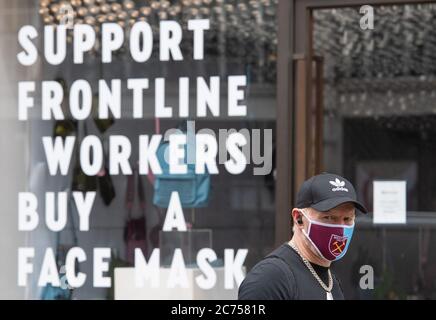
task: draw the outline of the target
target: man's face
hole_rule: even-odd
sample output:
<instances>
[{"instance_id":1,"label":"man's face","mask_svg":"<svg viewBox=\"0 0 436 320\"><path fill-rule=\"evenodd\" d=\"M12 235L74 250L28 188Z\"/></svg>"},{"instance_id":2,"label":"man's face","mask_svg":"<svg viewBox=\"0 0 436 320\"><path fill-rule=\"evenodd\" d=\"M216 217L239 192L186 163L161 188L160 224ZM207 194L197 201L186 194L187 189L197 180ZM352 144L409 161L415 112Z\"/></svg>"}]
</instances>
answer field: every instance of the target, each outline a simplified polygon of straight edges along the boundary
<instances>
[{"instance_id":1,"label":"man's face","mask_svg":"<svg viewBox=\"0 0 436 320\"><path fill-rule=\"evenodd\" d=\"M351 226L354 224L355 216L355 208L353 203L345 203L325 212L318 211L312 208L303 209L304 213L313 221L328 224L342 225ZM324 259L307 239L303 237L304 241L308 247L310 247L313 253L318 256L322 259ZM299 228L304 228L305 232L308 232L309 225L309 221L304 216L302 217L303 225Z\"/></svg>"}]
</instances>

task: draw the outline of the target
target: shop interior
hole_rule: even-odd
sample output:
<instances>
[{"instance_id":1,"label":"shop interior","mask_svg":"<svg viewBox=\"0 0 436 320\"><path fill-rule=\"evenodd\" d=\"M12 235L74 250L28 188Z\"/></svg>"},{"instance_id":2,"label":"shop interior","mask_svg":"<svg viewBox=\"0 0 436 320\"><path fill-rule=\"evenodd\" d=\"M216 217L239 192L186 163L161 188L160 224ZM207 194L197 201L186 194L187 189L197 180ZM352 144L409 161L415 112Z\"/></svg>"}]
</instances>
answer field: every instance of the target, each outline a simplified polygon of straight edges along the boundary
<instances>
[{"instance_id":1,"label":"shop interior","mask_svg":"<svg viewBox=\"0 0 436 320\"><path fill-rule=\"evenodd\" d=\"M41 142L41 136L73 135L80 140L85 135L95 135L101 139L106 153L108 136L119 135L128 137L132 146L131 166L138 157L138 136L146 134L164 133L168 129L183 127L186 120L195 120L195 131L205 128L211 129L218 135L219 129L252 130L272 129L274 146L275 138L275 70L277 35L275 19L277 1L171 1L152 1L150 6L148 1L86 1L76 10L81 23L92 25L99 39L102 22L116 22L124 28L126 35L124 44L109 63L103 63L97 40L95 50L85 55L84 64L74 64L72 33L67 36L67 55L63 63L54 67L43 58L44 40L42 36L38 38L41 72L34 81L53 80L60 81L65 89L65 99L68 104L68 89L76 79L85 79L93 87L94 105L98 104L98 79L104 79L109 83L113 79L146 78L150 79L149 92L144 95L143 117L135 120L132 115L132 93L123 84L121 96L121 119L96 120L95 113L87 120L75 121L67 117L65 121L42 121L40 108L34 108L30 116L29 137L30 174L29 189L37 194L41 204L40 211L44 212L44 193L48 191L60 191L72 185L73 189L85 191L95 190L97 194L90 220L90 232L80 232L77 219L70 219L67 228L57 235L42 224L27 235L26 245L36 247L34 274L26 296L34 300L42 297L44 288L36 286L45 248L51 247L61 255L70 247L76 245L84 249L89 259L80 265L80 271L90 275L84 286L74 290L72 299L114 299L114 289L94 288L92 281L92 252L95 247L112 247L113 266L131 266L125 239L125 229L129 217L141 220L149 255L153 248L168 246L159 239L166 210L153 204L154 190L152 182L147 175L139 176L143 190L143 197L135 195L131 211L125 207L130 177L122 175L91 177L84 175L73 163L67 176L51 176L47 174L46 160ZM210 246L218 255L217 265L222 264L224 248L247 248L249 253L244 265L248 269L274 248L274 225L275 201L273 157L269 157L271 171L269 175L253 176L253 168L258 165L251 163L242 175L232 175L224 171L211 177L209 204L205 207L183 209L190 230L207 230L209 235L202 245ZM172 119L157 119L154 115L154 78L165 78L165 98L168 105L177 106L179 98L179 77L188 77L192 85L189 97L189 118L178 117L176 108ZM197 98L195 83L197 77L219 76L221 80L220 100L221 110L219 117L208 116L196 118L195 106ZM184 61L160 61L159 56L159 22L162 18L176 20L183 28L183 40L180 45ZM140 63L132 59L128 49L129 25L135 21L146 21L151 25L155 39L151 56L147 61ZM247 117L228 118L226 110L227 100L226 86L227 76L244 75L248 78L245 94ZM186 29L188 19L209 18L210 30L205 31L205 56L200 62L193 59L193 33ZM53 12L52 3L42 0L39 7L39 16L34 17L39 30L43 31L43 26L55 22L57 17ZM41 97L37 95L35 105L41 104Z\"/></svg>"}]
</instances>

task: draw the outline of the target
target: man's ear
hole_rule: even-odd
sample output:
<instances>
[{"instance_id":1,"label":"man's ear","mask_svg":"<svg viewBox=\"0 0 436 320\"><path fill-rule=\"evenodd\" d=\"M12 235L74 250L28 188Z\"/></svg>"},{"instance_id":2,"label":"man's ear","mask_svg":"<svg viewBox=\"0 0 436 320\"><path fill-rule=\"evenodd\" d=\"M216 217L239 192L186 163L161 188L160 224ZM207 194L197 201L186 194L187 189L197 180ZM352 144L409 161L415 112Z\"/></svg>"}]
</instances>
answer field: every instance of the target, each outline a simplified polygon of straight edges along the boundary
<instances>
[{"instance_id":1,"label":"man's ear","mask_svg":"<svg viewBox=\"0 0 436 320\"><path fill-rule=\"evenodd\" d=\"M295 225L296 224L297 226L301 226L303 225L302 216L301 212L296 208L295 207L292 211L292 217Z\"/></svg>"}]
</instances>

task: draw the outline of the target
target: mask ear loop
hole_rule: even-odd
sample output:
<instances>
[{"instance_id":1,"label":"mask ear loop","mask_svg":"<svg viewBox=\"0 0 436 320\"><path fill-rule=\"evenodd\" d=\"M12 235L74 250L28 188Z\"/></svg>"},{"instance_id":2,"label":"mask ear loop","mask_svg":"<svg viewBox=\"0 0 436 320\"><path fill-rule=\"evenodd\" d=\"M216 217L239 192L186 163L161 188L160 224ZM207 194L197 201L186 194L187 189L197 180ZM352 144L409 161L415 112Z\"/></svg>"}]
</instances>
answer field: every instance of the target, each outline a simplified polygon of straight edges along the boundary
<instances>
[{"instance_id":1,"label":"mask ear loop","mask_svg":"<svg viewBox=\"0 0 436 320\"><path fill-rule=\"evenodd\" d=\"M311 228L312 224L312 220L308 217L304 210L305 209L299 209L299 211L309 222L309 224L307 234L306 232L303 227L302 233L306 233L306 235L307 237L310 233Z\"/></svg>"}]
</instances>

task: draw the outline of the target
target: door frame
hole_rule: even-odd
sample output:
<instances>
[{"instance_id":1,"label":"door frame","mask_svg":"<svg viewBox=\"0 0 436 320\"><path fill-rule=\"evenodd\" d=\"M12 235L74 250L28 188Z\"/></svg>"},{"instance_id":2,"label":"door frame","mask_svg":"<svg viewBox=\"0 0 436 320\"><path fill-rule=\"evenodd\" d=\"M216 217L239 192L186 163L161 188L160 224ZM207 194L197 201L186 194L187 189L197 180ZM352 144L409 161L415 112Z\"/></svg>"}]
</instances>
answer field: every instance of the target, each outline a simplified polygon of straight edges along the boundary
<instances>
[{"instance_id":1,"label":"door frame","mask_svg":"<svg viewBox=\"0 0 436 320\"><path fill-rule=\"evenodd\" d=\"M290 213L292 209L298 187L301 182L302 177L308 178L308 173L305 167L301 169L301 161L296 163L299 150L295 150L296 140L300 136L307 142L305 129L295 133L295 115L298 93L296 87L296 67L294 61L296 57L303 57L311 62L314 58L312 45L313 10L318 9L349 7L359 7L363 5L394 5L436 3L436 0L322 0L279 0L277 10L278 31L277 66L277 118L276 122L277 126L276 138L277 142L276 153L276 182L275 247L290 239L291 235L291 222ZM311 63L306 63L304 79L305 79L304 92L300 91L299 104L304 103L306 111L311 104L312 82L306 80L311 78L313 72ZM303 100L300 94L304 95Z\"/></svg>"}]
</instances>

